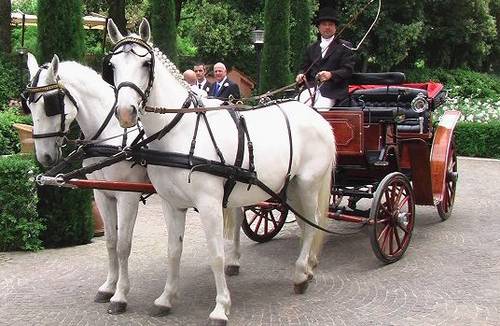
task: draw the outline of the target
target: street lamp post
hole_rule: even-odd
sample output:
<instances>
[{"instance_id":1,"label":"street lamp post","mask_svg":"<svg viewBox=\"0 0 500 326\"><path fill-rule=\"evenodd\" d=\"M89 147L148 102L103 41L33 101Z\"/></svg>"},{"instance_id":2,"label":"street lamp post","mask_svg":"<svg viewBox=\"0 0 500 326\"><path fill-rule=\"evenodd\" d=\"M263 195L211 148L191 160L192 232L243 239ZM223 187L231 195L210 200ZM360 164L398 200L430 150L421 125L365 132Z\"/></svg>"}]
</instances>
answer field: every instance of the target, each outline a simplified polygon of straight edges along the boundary
<instances>
[{"instance_id":1,"label":"street lamp post","mask_svg":"<svg viewBox=\"0 0 500 326\"><path fill-rule=\"evenodd\" d=\"M260 84L260 71L261 53L264 43L264 30L258 29L256 29L252 31L252 41L254 45L256 51L257 71L257 86L261 85Z\"/></svg>"}]
</instances>

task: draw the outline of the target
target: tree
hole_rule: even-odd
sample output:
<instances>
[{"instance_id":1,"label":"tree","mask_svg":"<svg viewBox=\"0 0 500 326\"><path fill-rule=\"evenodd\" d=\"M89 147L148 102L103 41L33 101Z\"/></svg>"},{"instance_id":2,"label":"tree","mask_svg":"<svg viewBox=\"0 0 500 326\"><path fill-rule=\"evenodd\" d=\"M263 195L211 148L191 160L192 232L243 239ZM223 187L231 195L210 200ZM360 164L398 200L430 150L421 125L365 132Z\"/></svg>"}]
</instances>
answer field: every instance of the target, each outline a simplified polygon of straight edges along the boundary
<instances>
[{"instance_id":1,"label":"tree","mask_svg":"<svg viewBox=\"0 0 500 326\"><path fill-rule=\"evenodd\" d=\"M151 0L151 16L152 34L155 45L157 47L168 56L171 61L177 62L177 53L176 42L177 30L175 16L176 18L176 9L174 0Z\"/></svg>"},{"instance_id":2,"label":"tree","mask_svg":"<svg viewBox=\"0 0 500 326\"><path fill-rule=\"evenodd\" d=\"M265 43L264 43L261 66L259 91L263 92L287 85L291 80L291 76L289 67L290 35L289 23L290 15L290 0L266 0L265 4L264 17Z\"/></svg>"},{"instance_id":3,"label":"tree","mask_svg":"<svg viewBox=\"0 0 500 326\"><path fill-rule=\"evenodd\" d=\"M291 0L291 35L293 35L290 40L290 47L291 51L290 56L290 69L292 73L298 72L302 63L305 51L310 42L311 22L311 5L309 0Z\"/></svg>"},{"instance_id":4,"label":"tree","mask_svg":"<svg viewBox=\"0 0 500 326\"><path fill-rule=\"evenodd\" d=\"M489 7L490 0L445 0L439 1L425 0L426 22L426 36L424 44L426 64L431 67L455 68L464 67L480 70L492 50L496 34L495 18L490 14Z\"/></svg>"},{"instance_id":5,"label":"tree","mask_svg":"<svg viewBox=\"0 0 500 326\"><path fill-rule=\"evenodd\" d=\"M7 54L11 52L11 29L10 25L11 17L10 18L11 10L11 0L0 0L0 53L7 53Z\"/></svg>"},{"instance_id":6,"label":"tree","mask_svg":"<svg viewBox=\"0 0 500 326\"><path fill-rule=\"evenodd\" d=\"M52 59L53 55L56 54L63 60L82 60L84 53L84 33L82 15L82 8L80 0L39 0L38 5L38 41L42 63Z\"/></svg>"},{"instance_id":7,"label":"tree","mask_svg":"<svg viewBox=\"0 0 500 326\"><path fill-rule=\"evenodd\" d=\"M109 8L108 13L108 17L113 19L114 22L122 34L125 35L127 34L127 29L126 27L127 23L125 15L125 0L108 0Z\"/></svg>"}]
</instances>

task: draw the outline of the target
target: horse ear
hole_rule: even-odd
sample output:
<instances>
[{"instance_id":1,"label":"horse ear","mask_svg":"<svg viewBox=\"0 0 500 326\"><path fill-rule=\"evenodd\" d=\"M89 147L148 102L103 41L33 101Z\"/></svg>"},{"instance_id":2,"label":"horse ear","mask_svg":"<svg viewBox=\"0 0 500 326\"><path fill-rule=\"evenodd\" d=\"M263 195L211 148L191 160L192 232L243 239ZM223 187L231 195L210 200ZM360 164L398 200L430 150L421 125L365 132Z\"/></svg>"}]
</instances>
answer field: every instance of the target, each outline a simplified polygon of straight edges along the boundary
<instances>
[{"instance_id":1,"label":"horse ear","mask_svg":"<svg viewBox=\"0 0 500 326\"><path fill-rule=\"evenodd\" d=\"M143 18L139 27L139 33L142 40L146 42L149 42L151 34L150 25L147 19L145 18Z\"/></svg>"},{"instance_id":2,"label":"horse ear","mask_svg":"<svg viewBox=\"0 0 500 326\"><path fill-rule=\"evenodd\" d=\"M57 55L55 53L54 55L50 65L48 69L48 75L50 79L52 77L55 82L57 80L59 64L60 61Z\"/></svg>"},{"instance_id":3,"label":"horse ear","mask_svg":"<svg viewBox=\"0 0 500 326\"><path fill-rule=\"evenodd\" d=\"M27 64L30 75L30 80L36 74L39 68L36 57L31 53L29 51L27 54Z\"/></svg>"},{"instance_id":4,"label":"horse ear","mask_svg":"<svg viewBox=\"0 0 500 326\"><path fill-rule=\"evenodd\" d=\"M107 25L108 34L113 44L117 43L119 41L124 38L114 22L113 19L109 19Z\"/></svg>"}]
</instances>

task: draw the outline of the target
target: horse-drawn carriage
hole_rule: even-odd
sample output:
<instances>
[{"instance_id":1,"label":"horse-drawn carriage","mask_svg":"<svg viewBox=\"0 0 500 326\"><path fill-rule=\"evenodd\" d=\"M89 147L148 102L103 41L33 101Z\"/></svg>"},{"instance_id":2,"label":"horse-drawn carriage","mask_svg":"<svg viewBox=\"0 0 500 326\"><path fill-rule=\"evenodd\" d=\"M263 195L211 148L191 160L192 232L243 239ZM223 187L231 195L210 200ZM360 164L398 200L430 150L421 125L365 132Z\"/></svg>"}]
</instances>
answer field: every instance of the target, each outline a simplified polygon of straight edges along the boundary
<instances>
[{"instance_id":1,"label":"horse-drawn carriage","mask_svg":"<svg viewBox=\"0 0 500 326\"><path fill-rule=\"evenodd\" d=\"M441 219L446 220L452 212L458 172L453 130L461 114L456 111L446 111L438 124L433 121L432 112L446 100L446 92L441 84L432 82L405 84L403 73L353 74L350 89L350 105L335 107L320 113L333 127L337 148L337 165L332 184L332 197L329 212L330 219L364 224L368 226L372 247L377 257L385 263L391 263L401 258L409 244L415 220L415 205L435 205ZM286 222L288 210L276 201L270 201L247 207L242 227L247 236L256 242L266 242L276 236ZM372 199L371 207L363 210L357 209L358 202L364 198Z\"/></svg>"},{"instance_id":2,"label":"horse-drawn carriage","mask_svg":"<svg viewBox=\"0 0 500 326\"><path fill-rule=\"evenodd\" d=\"M300 253L295 265L293 280L295 293L303 293L313 276L313 269L317 265L322 233L311 226L327 231L324 222L328 218L368 225L375 254L385 262L394 262L402 256L410 241L415 219L415 205L436 205L441 218L446 219L451 212L457 178L457 169L453 130L460 113L448 110L436 126L432 121L432 111L443 102L446 95L441 84L405 84L401 73L354 75L350 104L318 113L306 105L295 100L274 100L254 106L224 105L218 100L201 101L194 96L174 65L161 52L149 45L150 27L146 20L141 23L139 35L123 37L111 20L108 24L109 34L115 45L108 61L111 74L105 77L113 86L108 85L94 72L73 62L60 63L56 55L49 65L39 67L33 56L27 58L32 81L24 97L33 117L38 160L48 166L60 161L60 150L72 120L76 119L86 136L78 150L37 180L40 184L86 187L107 190L95 192L97 204L104 209L110 268L108 276L96 295L96 302L111 302L109 313L120 313L126 310L129 285L127 264L139 196L125 195L123 191L160 193L168 232L168 260L166 285L162 294L155 301L155 308L160 315L169 313L178 290L179 269L187 208L195 207L199 212L205 233L217 290L216 305L209 318L215 323L226 324L231 302L224 274L235 275L239 270L239 226L241 221L246 234L256 241L266 241L277 235L286 219L288 209L294 212L302 232ZM234 210L233 247L225 253L222 232L223 205ZM85 154L89 159L82 169L59 175L65 163ZM369 209L358 209L358 201L371 197L372 203ZM76 176L86 174L99 180L77 180ZM132 129L140 116L144 130ZM261 202L270 196L279 202ZM151 184L146 184L146 167ZM347 199L347 206L341 206L343 197ZM246 215L242 215L242 206L247 206Z\"/></svg>"}]
</instances>

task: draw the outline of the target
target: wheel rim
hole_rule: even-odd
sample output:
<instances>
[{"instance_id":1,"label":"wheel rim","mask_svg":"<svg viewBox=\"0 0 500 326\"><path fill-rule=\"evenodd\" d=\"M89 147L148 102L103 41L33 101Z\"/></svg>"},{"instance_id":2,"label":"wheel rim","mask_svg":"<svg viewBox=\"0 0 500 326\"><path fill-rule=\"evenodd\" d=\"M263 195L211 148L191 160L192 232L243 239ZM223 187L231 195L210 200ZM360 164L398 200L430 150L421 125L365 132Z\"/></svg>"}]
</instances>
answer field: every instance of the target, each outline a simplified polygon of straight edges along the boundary
<instances>
[{"instance_id":1,"label":"wheel rim","mask_svg":"<svg viewBox=\"0 0 500 326\"><path fill-rule=\"evenodd\" d=\"M443 220L447 219L451 214L453 207L455 196L457 180L458 176L457 169L457 162L456 153L453 145L450 149L448 160L448 164L446 174L445 185L443 191L443 197L441 201L438 206L438 212L440 216Z\"/></svg>"},{"instance_id":2,"label":"wheel rim","mask_svg":"<svg viewBox=\"0 0 500 326\"><path fill-rule=\"evenodd\" d=\"M254 241L264 242L273 238L281 229L285 223L288 211L278 203L266 202L261 205L251 206L245 207L245 218L243 222L243 229L246 235Z\"/></svg>"},{"instance_id":3,"label":"wheel rim","mask_svg":"<svg viewBox=\"0 0 500 326\"><path fill-rule=\"evenodd\" d=\"M408 181L402 175L392 179L388 183L380 185L382 188L374 200L375 205L370 213L373 219L373 224L372 245L377 256L385 262L393 262L399 259L404 253L409 244L414 224L414 213L415 207L413 193Z\"/></svg>"}]
</instances>

